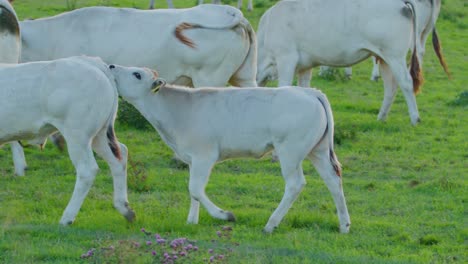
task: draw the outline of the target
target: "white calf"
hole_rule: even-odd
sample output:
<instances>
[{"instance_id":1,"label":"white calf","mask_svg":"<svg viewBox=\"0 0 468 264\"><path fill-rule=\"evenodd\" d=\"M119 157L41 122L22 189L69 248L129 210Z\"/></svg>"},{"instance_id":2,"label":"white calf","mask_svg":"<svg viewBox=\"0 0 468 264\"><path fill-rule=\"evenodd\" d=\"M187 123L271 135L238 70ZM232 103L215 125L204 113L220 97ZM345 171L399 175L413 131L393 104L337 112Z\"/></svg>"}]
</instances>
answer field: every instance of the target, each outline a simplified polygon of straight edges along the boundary
<instances>
[{"instance_id":1,"label":"white calf","mask_svg":"<svg viewBox=\"0 0 468 264\"><path fill-rule=\"evenodd\" d=\"M411 123L415 125L420 121L415 95L419 91L419 87L422 83L419 52L421 45L419 40L416 36L417 22L417 11L413 0L357 0L353 1L333 0L292 0L288 1L280 1L264 13L260 21L257 34L259 51L257 80L260 84L278 75L279 86L291 85L296 72L298 76L299 86L310 86L311 68L321 65L340 66L349 66L357 63L373 55L378 56L383 62L380 67L384 81L385 95L378 117L379 120L385 120L395 97L398 84L403 92L408 106ZM407 71L406 60L406 55L410 47L414 47L411 71ZM327 29L321 28L323 24Z\"/></svg>"},{"instance_id":2,"label":"white calf","mask_svg":"<svg viewBox=\"0 0 468 264\"><path fill-rule=\"evenodd\" d=\"M0 128L0 144L21 140L36 140L44 142L47 136L58 131L63 135L67 143L70 158L76 169L76 184L71 199L66 208L60 221L64 225L71 224L75 218L94 180L98 167L93 154L93 150L108 163L114 180L114 207L130 221L134 219L135 213L128 207L126 176L127 148L117 141L114 132L114 122L117 109L118 99L117 87L113 76L101 60L87 57L75 57L54 61L28 63L15 65L0 65Z\"/></svg>"},{"instance_id":3,"label":"white calf","mask_svg":"<svg viewBox=\"0 0 468 264\"><path fill-rule=\"evenodd\" d=\"M136 107L157 130L165 142L176 154L180 159L190 166L190 174L189 189L191 197L191 206L188 217L188 223L199 223L199 202L207 209L210 215L216 218L232 221L236 219L233 214L218 207L206 196L205 189L212 167L218 162L235 157L261 157L275 148L281 165L282 174L286 183L284 195L278 207L271 216L264 230L271 233L279 224L299 194L305 184L301 163L306 158L310 159L331 192L337 208L341 232L345 233L349 231L350 221L342 188L341 168L333 149L333 134L334 128L332 112L328 101L324 94L315 89L286 87L277 89L259 88L228 88L224 89L210 88L194 89L168 86L156 87L162 83L155 82L152 72L130 69L130 72L139 72L132 78L128 78L129 69L110 65L111 71L117 73L119 95ZM152 89L147 88L153 81L157 85Z\"/></svg>"}]
</instances>

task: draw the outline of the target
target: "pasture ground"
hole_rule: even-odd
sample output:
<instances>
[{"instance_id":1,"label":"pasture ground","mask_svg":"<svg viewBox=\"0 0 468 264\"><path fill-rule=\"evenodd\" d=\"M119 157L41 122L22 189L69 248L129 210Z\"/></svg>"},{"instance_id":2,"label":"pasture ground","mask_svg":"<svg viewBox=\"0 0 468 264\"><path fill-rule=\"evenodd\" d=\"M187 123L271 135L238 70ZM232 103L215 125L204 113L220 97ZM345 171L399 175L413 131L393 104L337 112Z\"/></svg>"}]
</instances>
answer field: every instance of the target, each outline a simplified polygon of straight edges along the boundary
<instances>
[{"instance_id":1,"label":"pasture ground","mask_svg":"<svg viewBox=\"0 0 468 264\"><path fill-rule=\"evenodd\" d=\"M352 222L350 234L338 234L338 222L332 197L309 162L304 162L307 185L277 230L271 235L262 234L262 229L282 196L284 185L278 164L270 162L269 156L259 160L242 159L225 162L215 166L206 192L215 203L236 215L238 221L232 224L211 218L202 207L199 225L186 225L186 219L190 201L188 193L188 170L172 162L172 154L154 130L138 130L119 122L116 126L118 138L129 147L131 161L129 168L129 199L138 216L135 223L127 223L112 206L112 182L109 171L103 161L99 160L101 170L74 224L69 227L60 227L58 222L72 192L75 181L74 169L66 155L49 144L42 152L32 146L25 149L29 168L25 177L15 177L9 147L0 148L0 263L156 263L156 259L143 246L136 248L132 241L145 240L140 228L171 238L184 237L197 241L202 257L186 259L187 263L208 262L208 248L224 252L226 258L215 261L230 263L468 263L467 185L468 167L467 77L468 67L468 26L466 1L445 0L437 26L453 79L448 80L436 60L432 47L428 46L424 66L426 81L421 94L417 96L422 122L416 128L410 125L406 104L400 90L386 122L377 122L376 118L383 96L382 82L369 82L371 64L370 59L354 67L352 80L345 80L338 75L320 79L315 72L312 85L325 91L334 109L336 132L336 152L343 166L344 189ZM105 5L146 8L148 0L100 1L51 0L47 1L15 0L15 7L21 19L43 17L66 11L68 6ZM245 14L255 27L262 13L274 3L255 0L255 11ZM225 241L218 238L215 233L227 225L232 228L230 239ZM175 0L176 7L194 6L196 0L182 1ZM93 248L97 250L94 256L84 259L79 256ZM112 245L118 253L106 252ZM156 5L166 7L166 3L159 0Z\"/></svg>"}]
</instances>

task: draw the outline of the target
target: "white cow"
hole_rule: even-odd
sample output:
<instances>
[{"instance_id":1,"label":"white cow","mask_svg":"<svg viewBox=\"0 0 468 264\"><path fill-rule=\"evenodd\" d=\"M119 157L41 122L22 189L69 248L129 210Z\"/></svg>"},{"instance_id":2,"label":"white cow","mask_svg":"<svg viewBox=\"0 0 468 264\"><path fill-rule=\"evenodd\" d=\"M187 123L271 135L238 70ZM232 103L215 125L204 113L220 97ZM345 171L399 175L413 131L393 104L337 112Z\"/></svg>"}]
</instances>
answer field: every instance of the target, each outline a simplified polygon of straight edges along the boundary
<instances>
[{"instance_id":1,"label":"white cow","mask_svg":"<svg viewBox=\"0 0 468 264\"><path fill-rule=\"evenodd\" d=\"M114 132L114 123L118 102L118 95L115 80L105 64L99 59L83 57L74 57L55 61L26 63L14 65L10 64L0 64L0 144L21 140L45 141L47 136L58 131L63 135L67 143L70 158L76 170L77 179L72 197L62 216L60 223L64 225L71 224L75 218L92 184L98 170L98 166L93 154L93 150L109 164L112 173L114 182L114 207L130 221L134 219L135 215L128 205L126 176L127 148L117 141Z\"/></svg>"},{"instance_id":2,"label":"white cow","mask_svg":"<svg viewBox=\"0 0 468 264\"><path fill-rule=\"evenodd\" d=\"M378 116L378 120L385 120L396 94L397 84L401 88L406 99L412 124L417 124L420 120L415 96L422 82L422 75L419 67L421 43L416 37L417 21L414 0L357 0L353 1L335 0L292 0L281 1L265 12L260 21L257 33L259 48L257 83L263 83L277 74L279 86L291 85L295 72L299 75L298 80L299 86L310 86L311 68L320 65L327 65L339 67L352 65L374 55L382 60L380 67L384 81L385 93L383 103ZM412 69L409 73L406 66L406 54L410 47L416 47L412 59Z\"/></svg>"},{"instance_id":3,"label":"white cow","mask_svg":"<svg viewBox=\"0 0 468 264\"><path fill-rule=\"evenodd\" d=\"M248 0L248 8L247 6L248 11L252 11L253 9L253 5L252 0ZM150 0L149 9L154 9L155 5L155 0ZM171 0L167 0L167 4L169 8L174 8L173 1ZM237 4L238 9L241 9L242 7L242 0L238 0L238 6ZM212 0L212 3L215 4L221 4L221 0ZM204 1L202 0L198 0L198 3L199 5L204 3Z\"/></svg>"},{"instance_id":4,"label":"white cow","mask_svg":"<svg viewBox=\"0 0 468 264\"><path fill-rule=\"evenodd\" d=\"M0 63L18 63L20 58L21 46L21 41L19 24L17 16L13 8L10 3L13 1L0 0ZM11 147L15 170L15 174L20 176L24 175L24 172L27 165L26 163L23 149L19 142L11 142Z\"/></svg>"},{"instance_id":5,"label":"white cow","mask_svg":"<svg viewBox=\"0 0 468 264\"><path fill-rule=\"evenodd\" d=\"M146 67L158 70L162 76L172 83L190 86L225 86L228 82L235 86L256 86L256 36L251 26L239 10L233 7L207 4L185 9L144 10L104 7L92 7L79 9L53 17L21 22L23 48L21 62L54 59L82 54L101 57L105 62Z\"/></svg>"},{"instance_id":6,"label":"white cow","mask_svg":"<svg viewBox=\"0 0 468 264\"><path fill-rule=\"evenodd\" d=\"M441 46L438 37L435 25L440 12L441 4L441 0L421 0L419 1L415 1L418 15L418 25L417 34L420 38L421 44L420 56L422 59L425 53L426 42L429 35L432 31L432 39L434 51L435 51L440 63L449 77L450 77L449 71L441 51ZM378 80L380 76L379 71L379 64L375 57L372 57L373 67L370 79L374 81ZM347 76L349 76L352 74L351 66L344 69ZM320 66L320 72L328 70L328 66Z\"/></svg>"},{"instance_id":7,"label":"white cow","mask_svg":"<svg viewBox=\"0 0 468 264\"><path fill-rule=\"evenodd\" d=\"M269 233L278 226L305 184L301 163L306 158L311 160L331 192L337 208L341 232L345 233L349 232L350 220L342 188L341 168L333 149L333 134L334 128L332 112L328 101L324 94L313 88L294 88L288 87L275 89L259 88L228 88L224 89L210 88L193 89L180 87L165 86L151 90L147 88L152 81L152 75L143 71L138 74L139 78L128 78L129 73L137 70L110 65L111 71L116 72L119 85L119 95L136 107L158 132L163 140L190 169L189 189L191 198L191 205L188 217L188 223L199 223L199 202L206 208L210 215L216 218L233 221L235 217L232 213L221 209L211 202L204 192L212 168L216 163L227 159L241 157L261 157L272 150L276 150L281 166L282 174L286 183L285 193L278 207L271 216L264 230Z\"/></svg>"}]
</instances>

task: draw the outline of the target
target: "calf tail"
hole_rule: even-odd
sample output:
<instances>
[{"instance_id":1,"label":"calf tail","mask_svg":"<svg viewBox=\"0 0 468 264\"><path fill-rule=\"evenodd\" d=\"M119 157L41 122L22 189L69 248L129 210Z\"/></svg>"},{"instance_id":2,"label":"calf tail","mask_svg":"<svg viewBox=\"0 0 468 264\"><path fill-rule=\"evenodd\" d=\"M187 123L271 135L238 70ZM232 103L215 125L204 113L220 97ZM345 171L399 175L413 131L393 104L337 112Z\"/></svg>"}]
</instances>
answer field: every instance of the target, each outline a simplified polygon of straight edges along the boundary
<instances>
[{"instance_id":1,"label":"calf tail","mask_svg":"<svg viewBox=\"0 0 468 264\"><path fill-rule=\"evenodd\" d=\"M107 132L108 133L106 133L108 141L108 144L113 154L117 159L121 160L122 158L121 153L120 146L116 138L116 137L113 124L112 123L108 125Z\"/></svg>"},{"instance_id":2,"label":"calf tail","mask_svg":"<svg viewBox=\"0 0 468 264\"><path fill-rule=\"evenodd\" d=\"M329 151L330 161L336 173L340 178L342 174L342 170L340 162L338 160L336 155L334 151L334 120L332 110L329 102L326 96L326 95L319 91L318 90L318 95L317 97L324 109L327 117L327 127L326 134L324 138L324 139L328 141L329 147Z\"/></svg>"},{"instance_id":3,"label":"calf tail","mask_svg":"<svg viewBox=\"0 0 468 264\"><path fill-rule=\"evenodd\" d=\"M418 21L414 1L410 0L406 0L405 3L410 9L413 14L412 18L413 20L413 44L414 48L411 60L410 70L410 74L412 78L413 82L413 90L414 94L418 94L423 83L424 79L421 66L420 59L418 55L418 51L421 46L419 36L417 36Z\"/></svg>"},{"instance_id":4,"label":"calf tail","mask_svg":"<svg viewBox=\"0 0 468 264\"><path fill-rule=\"evenodd\" d=\"M438 58L440 63L448 77L451 79L451 75L450 73L444 57L442 53L441 45L440 43L436 29L436 27L434 26L432 34L432 42L434 50Z\"/></svg>"}]
</instances>

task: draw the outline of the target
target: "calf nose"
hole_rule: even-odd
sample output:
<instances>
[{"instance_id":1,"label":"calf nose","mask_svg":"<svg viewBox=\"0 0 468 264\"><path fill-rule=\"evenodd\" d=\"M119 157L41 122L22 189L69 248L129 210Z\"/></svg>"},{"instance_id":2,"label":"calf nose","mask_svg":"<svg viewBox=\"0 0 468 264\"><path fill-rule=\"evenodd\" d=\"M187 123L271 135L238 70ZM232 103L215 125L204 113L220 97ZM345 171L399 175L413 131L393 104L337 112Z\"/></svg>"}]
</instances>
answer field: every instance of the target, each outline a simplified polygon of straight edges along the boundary
<instances>
[{"instance_id":1,"label":"calf nose","mask_svg":"<svg viewBox=\"0 0 468 264\"><path fill-rule=\"evenodd\" d=\"M109 66L110 69L114 69L115 67L116 66L112 64L110 65Z\"/></svg>"}]
</instances>

